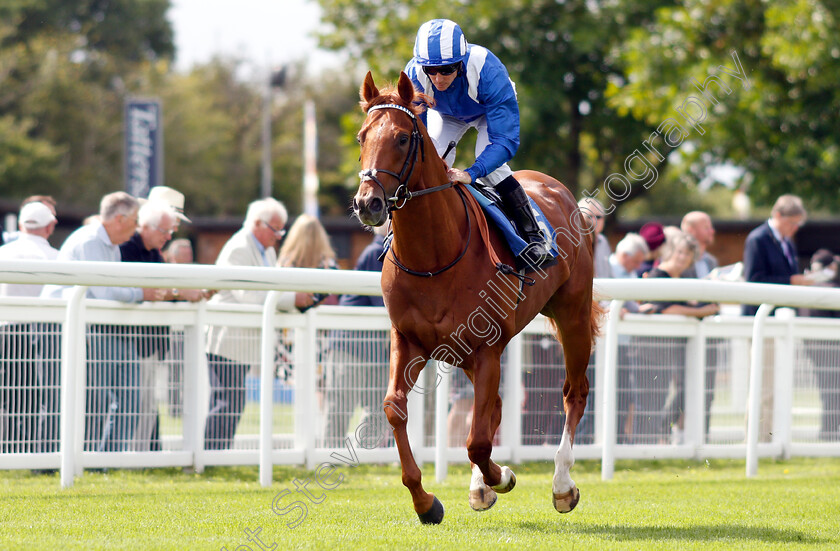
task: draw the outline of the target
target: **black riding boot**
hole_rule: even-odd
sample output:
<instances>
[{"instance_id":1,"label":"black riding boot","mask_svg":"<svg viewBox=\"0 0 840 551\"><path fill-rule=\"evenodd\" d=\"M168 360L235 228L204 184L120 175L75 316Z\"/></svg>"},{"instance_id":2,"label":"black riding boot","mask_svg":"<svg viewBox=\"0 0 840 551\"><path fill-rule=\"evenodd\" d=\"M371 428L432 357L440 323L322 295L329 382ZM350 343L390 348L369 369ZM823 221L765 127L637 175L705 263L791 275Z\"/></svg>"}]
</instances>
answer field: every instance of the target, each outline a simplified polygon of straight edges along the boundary
<instances>
[{"instance_id":1,"label":"black riding boot","mask_svg":"<svg viewBox=\"0 0 840 551\"><path fill-rule=\"evenodd\" d=\"M544 238L538 227L534 214L530 206L528 198L524 190L515 178L511 175L497 185L495 189L502 198L503 207L506 213L514 222L519 235L529 244L528 248L523 252L523 256L527 256L527 261L532 268L536 268L550 261L554 260L545 243Z\"/></svg>"}]
</instances>

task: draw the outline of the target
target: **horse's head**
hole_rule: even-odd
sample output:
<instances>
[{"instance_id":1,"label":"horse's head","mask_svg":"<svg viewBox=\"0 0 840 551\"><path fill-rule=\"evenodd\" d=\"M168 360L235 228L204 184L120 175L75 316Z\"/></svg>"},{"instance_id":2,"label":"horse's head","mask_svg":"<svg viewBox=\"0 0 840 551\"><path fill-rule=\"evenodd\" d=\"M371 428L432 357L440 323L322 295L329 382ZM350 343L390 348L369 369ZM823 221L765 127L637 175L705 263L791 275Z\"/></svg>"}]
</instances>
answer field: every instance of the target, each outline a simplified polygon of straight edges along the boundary
<instances>
[{"instance_id":1,"label":"horse's head","mask_svg":"<svg viewBox=\"0 0 840 551\"><path fill-rule=\"evenodd\" d=\"M361 167L359 188L353 200L354 212L362 223L372 226L380 226L385 222L391 209L401 207L410 196L409 180L419 177L419 171L415 172L415 165L420 163L424 152L423 135L420 130L420 124L412 104L415 98L415 91L412 83L405 73L401 73L396 90L389 90L381 94L375 85L369 71L360 89L362 109L367 113L367 117L357 137L361 150L360 161Z\"/></svg>"}]
</instances>

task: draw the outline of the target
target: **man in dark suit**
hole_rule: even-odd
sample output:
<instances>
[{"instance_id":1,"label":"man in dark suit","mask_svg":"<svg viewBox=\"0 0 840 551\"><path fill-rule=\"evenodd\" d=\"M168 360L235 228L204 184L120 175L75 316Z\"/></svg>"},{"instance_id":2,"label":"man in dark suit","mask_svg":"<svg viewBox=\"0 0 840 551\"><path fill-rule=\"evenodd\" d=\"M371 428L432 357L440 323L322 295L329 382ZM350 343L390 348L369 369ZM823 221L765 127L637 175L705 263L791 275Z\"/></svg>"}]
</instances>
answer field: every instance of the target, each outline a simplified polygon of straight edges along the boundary
<instances>
[{"instance_id":1,"label":"man in dark suit","mask_svg":"<svg viewBox=\"0 0 840 551\"><path fill-rule=\"evenodd\" d=\"M810 285L809 280L799 273L796 247L793 241L793 237L806 220L807 213L800 198L794 195L788 194L779 197L773 207L770 219L750 233L745 243L744 252L745 281L752 282L800 285ZM742 305L742 315L755 315L758 306L750 305Z\"/></svg>"},{"instance_id":2,"label":"man in dark suit","mask_svg":"<svg viewBox=\"0 0 840 551\"><path fill-rule=\"evenodd\" d=\"M807 213L800 198L794 195L788 194L779 197L771 210L771 217L763 224L750 233L745 243L744 254L745 279L749 282L800 285L811 285L810 281L799 273L796 247L793 242L793 237L806 220ZM761 412L759 435L760 441L769 443L772 432L773 386L773 348L765 351L765 365L763 370L762 385ZM758 308L754 305L742 305L742 315L754 316Z\"/></svg>"}]
</instances>

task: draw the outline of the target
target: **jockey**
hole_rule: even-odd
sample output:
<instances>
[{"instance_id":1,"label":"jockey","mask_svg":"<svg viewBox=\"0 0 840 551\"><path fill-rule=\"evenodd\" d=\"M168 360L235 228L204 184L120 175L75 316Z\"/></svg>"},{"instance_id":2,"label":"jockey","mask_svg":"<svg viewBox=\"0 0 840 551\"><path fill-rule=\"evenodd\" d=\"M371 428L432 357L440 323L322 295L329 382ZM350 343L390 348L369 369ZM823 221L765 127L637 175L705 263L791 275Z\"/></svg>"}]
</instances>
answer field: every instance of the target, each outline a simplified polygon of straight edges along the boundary
<instances>
[{"instance_id":1,"label":"jockey","mask_svg":"<svg viewBox=\"0 0 840 551\"><path fill-rule=\"evenodd\" d=\"M505 67L493 53L480 45L468 44L459 25L447 19L435 19L426 22L419 28L414 47L414 56L404 69L417 90L434 99L435 105L426 110L421 116L440 156L450 141L458 141L471 126L478 131L474 164L465 170L448 168L449 180L470 184L481 178L495 189L502 199L504 209L514 222L521 237L529 243L526 253L530 261L538 266L552 259L538 226L527 196L507 164L519 147L519 113L515 89ZM455 156L454 148L444 159L451 168Z\"/></svg>"}]
</instances>

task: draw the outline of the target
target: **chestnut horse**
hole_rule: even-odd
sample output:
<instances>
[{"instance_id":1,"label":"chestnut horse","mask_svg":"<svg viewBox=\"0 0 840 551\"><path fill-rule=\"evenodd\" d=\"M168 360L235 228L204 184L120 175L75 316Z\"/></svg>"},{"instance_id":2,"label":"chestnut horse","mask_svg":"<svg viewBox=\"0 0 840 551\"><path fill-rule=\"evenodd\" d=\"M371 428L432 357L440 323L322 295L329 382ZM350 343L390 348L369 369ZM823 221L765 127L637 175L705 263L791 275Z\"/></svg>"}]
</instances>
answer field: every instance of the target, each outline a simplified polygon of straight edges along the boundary
<instances>
[{"instance_id":1,"label":"chestnut horse","mask_svg":"<svg viewBox=\"0 0 840 551\"><path fill-rule=\"evenodd\" d=\"M445 165L417 114L428 98L416 92L409 78L402 72L396 89L378 90L369 72L359 91L367 118L358 134L361 151L361 183L353 201L354 212L364 225L379 226L392 216L393 239L383 267L381 285L392 325L389 382L384 408L393 430L402 468L402 481L411 493L414 508L423 523L441 523L445 511L438 498L422 489L421 473L413 457L406 431L408 395L429 358L462 368L474 386L473 419L466 445L472 468L469 503L475 511L488 509L496 502L496 494L512 490L516 478L507 466L501 467L491 459L492 441L501 421L500 358L507 343L539 313L548 317L564 347L566 377L563 389L566 418L561 443L555 455L555 470L552 487L554 508L561 513L573 510L580 496L569 472L574 462L572 447L576 428L583 414L589 389L586 371L601 309L592 299L593 259L591 235L570 222L580 214L574 197L558 180L534 171L519 171L515 175L528 194L535 199L555 230L555 242L561 252L558 264L524 276L498 267L515 261L499 232L488 229L477 201L467 191L448 181Z\"/></svg>"}]
</instances>

